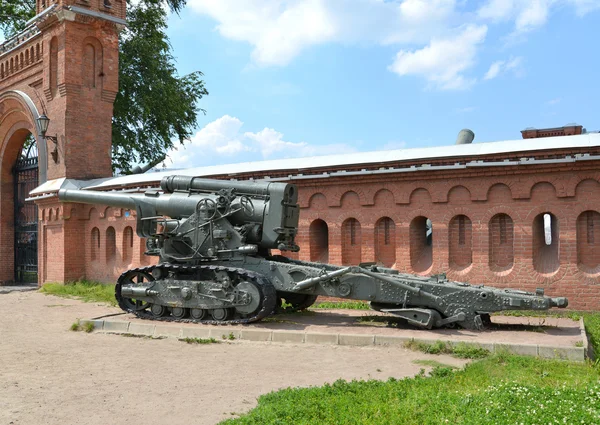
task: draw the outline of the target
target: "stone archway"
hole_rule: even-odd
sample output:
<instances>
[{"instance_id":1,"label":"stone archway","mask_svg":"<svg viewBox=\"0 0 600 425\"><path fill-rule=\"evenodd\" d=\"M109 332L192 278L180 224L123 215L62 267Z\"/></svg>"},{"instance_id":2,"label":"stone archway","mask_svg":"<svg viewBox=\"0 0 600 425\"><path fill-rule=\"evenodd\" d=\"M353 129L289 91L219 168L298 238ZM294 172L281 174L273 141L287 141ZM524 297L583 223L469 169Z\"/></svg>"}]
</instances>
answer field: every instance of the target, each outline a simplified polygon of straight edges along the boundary
<instances>
[{"instance_id":1,"label":"stone archway","mask_svg":"<svg viewBox=\"0 0 600 425\"><path fill-rule=\"evenodd\" d=\"M36 140L39 161L38 178L40 183L45 182L47 174L47 156L46 142L41 139L37 125L38 111L31 99L25 93L18 91L8 91L0 94L0 282L11 282L15 280L15 254L16 250L15 227L15 176L14 172L17 161L27 137L32 134Z\"/></svg>"}]
</instances>

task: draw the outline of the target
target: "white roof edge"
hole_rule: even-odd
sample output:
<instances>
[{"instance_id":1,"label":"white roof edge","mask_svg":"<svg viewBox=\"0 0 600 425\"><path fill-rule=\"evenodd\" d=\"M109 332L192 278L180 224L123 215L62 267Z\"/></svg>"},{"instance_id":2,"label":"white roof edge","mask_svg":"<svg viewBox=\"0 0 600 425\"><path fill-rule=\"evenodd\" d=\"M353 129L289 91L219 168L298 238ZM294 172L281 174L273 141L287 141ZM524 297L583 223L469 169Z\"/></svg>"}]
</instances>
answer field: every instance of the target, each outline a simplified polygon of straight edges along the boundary
<instances>
[{"instance_id":1,"label":"white roof edge","mask_svg":"<svg viewBox=\"0 0 600 425\"><path fill-rule=\"evenodd\" d=\"M600 146L600 133L587 133L581 135L541 138L442 146L381 151L361 152L346 154L260 161L199 167L142 174L113 177L84 181L69 181L81 187L101 189L111 187L130 186L135 185L146 186L160 181L163 177L175 174L192 176L233 175L255 172L260 172L323 168L337 166L381 163L471 156L482 156L496 154L544 150L572 148L591 148ZM32 191L30 195L40 194L58 190L65 180L64 178L47 182Z\"/></svg>"}]
</instances>

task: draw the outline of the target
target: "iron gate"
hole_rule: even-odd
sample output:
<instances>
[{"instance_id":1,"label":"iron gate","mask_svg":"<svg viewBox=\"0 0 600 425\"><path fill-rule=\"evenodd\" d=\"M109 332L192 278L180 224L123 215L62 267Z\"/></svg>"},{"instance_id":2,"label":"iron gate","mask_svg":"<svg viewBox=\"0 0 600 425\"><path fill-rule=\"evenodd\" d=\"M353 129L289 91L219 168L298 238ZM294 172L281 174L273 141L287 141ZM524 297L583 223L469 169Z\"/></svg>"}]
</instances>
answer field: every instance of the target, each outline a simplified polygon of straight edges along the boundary
<instances>
[{"instance_id":1,"label":"iron gate","mask_svg":"<svg viewBox=\"0 0 600 425\"><path fill-rule=\"evenodd\" d=\"M24 202L30 191L38 187L38 155L36 143L33 137L29 137L23 146L17 160L14 170L14 202L15 210L14 214L15 252L15 283L27 283L38 282L38 253L37 249L38 233L38 207L32 202Z\"/></svg>"}]
</instances>

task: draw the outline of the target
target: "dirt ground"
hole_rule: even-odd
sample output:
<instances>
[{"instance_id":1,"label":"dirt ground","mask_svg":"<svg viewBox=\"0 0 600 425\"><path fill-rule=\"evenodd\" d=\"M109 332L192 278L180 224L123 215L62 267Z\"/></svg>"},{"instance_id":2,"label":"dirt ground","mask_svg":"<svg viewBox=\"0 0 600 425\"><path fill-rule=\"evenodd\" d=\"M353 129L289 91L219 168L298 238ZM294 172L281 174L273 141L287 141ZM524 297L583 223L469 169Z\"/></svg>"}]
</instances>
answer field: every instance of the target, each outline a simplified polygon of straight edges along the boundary
<instances>
[{"instance_id":1,"label":"dirt ground","mask_svg":"<svg viewBox=\"0 0 600 425\"><path fill-rule=\"evenodd\" d=\"M205 345L191 345L172 339L154 340L95 333L73 332L68 329L77 318L86 318L119 313L118 309L99 304L85 303L32 292L16 293L0 294L0 425L79 424L99 425L133 423L154 424L212 424L248 411L256 405L258 396L281 388L320 385L340 379L398 378L415 375L423 367L412 362L418 359L434 359L440 362L460 366L464 361L445 356L429 356L399 348L371 347L356 347L262 343L239 341Z\"/></svg>"}]
</instances>

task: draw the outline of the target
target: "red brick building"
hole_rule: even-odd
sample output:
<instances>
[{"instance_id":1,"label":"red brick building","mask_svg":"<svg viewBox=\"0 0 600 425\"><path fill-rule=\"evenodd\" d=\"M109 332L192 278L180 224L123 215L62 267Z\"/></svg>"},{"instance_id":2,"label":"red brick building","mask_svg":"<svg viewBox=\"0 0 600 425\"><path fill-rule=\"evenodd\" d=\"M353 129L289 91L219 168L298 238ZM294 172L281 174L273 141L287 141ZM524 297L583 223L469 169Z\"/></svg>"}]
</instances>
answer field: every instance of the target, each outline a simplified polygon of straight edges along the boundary
<instances>
[{"instance_id":1,"label":"red brick building","mask_svg":"<svg viewBox=\"0 0 600 425\"><path fill-rule=\"evenodd\" d=\"M228 179L264 179L292 181L300 187L301 220L298 241L301 247L300 259L347 264L373 261L418 274L445 272L453 279L530 290L543 286L548 294L567 296L575 309L600 309L600 134L585 133L580 126L571 125L556 129L524 129L523 140L469 144L219 166L185 170L176 173ZM118 81L117 35L124 18L124 0L98 1L61 0L48 2L38 0L38 16L23 35L0 46L0 171L1 175L0 236L0 281L14 281L22 265L17 253L34 236L18 229L33 216L38 255L35 266L39 283L82 279L113 281L120 272L150 260L143 256L144 244L134 234L135 212L119 209L57 202L56 193L60 185L71 184L90 190L142 190L155 187L164 173L110 178L110 119ZM39 188L30 193L39 209L27 214L21 204L30 189L20 183L21 149L29 132L35 134L39 153ZM51 121L47 135L57 135L57 143L43 138L37 125L40 114L46 113Z\"/></svg>"}]
</instances>

